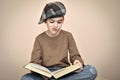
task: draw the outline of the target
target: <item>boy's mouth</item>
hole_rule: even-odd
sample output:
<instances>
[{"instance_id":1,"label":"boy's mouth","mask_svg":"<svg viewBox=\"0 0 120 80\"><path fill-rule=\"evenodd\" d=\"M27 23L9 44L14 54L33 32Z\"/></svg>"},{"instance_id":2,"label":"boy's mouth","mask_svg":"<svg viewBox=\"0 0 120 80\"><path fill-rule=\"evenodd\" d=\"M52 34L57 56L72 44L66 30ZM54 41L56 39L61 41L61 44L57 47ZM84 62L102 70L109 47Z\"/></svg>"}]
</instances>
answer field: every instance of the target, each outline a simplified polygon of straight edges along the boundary
<instances>
[{"instance_id":1,"label":"boy's mouth","mask_svg":"<svg viewBox=\"0 0 120 80\"><path fill-rule=\"evenodd\" d=\"M51 29L54 31L58 31L58 29L54 28Z\"/></svg>"}]
</instances>

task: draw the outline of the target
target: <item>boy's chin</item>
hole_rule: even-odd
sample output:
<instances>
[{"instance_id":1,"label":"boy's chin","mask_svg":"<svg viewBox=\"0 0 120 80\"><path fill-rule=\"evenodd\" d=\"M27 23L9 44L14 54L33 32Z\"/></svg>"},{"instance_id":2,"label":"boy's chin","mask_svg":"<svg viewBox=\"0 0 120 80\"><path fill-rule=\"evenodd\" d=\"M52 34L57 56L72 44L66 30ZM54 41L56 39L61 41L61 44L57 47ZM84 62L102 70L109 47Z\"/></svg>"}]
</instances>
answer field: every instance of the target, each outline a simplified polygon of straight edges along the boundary
<instances>
[{"instance_id":1,"label":"boy's chin","mask_svg":"<svg viewBox=\"0 0 120 80\"><path fill-rule=\"evenodd\" d=\"M52 35L58 34L56 33L59 31L54 31L50 32L52 33Z\"/></svg>"},{"instance_id":2,"label":"boy's chin","mask_svg":"<svg viewBox=\"0 0 120 80\"><path fill-rule=\"evenodd\" d=\"M52 32L52 35L56 35L58 33L56 32Z\"/></svg>"},{"instance_id":3,"label":"boy's chin","mask_svg":"<svg viewBox=\"0 0 120 80\"><path fill-rule=\"evenodd\" d=\"M54 35L55 35L59 34L60 30L55 30L57 31L51 31L51 34Z\"/></svg>"}]
</instances>

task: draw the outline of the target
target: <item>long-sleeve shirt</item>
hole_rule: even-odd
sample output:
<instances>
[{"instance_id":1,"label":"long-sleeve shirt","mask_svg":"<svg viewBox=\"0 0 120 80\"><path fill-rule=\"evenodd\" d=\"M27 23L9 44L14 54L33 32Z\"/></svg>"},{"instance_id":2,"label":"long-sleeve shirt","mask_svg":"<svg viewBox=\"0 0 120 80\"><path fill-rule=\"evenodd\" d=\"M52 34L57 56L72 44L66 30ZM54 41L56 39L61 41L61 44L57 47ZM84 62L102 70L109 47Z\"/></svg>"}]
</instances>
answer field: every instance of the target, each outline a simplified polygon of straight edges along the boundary
<instances>
[{"instance_id":1,"label":"long-sleeve shirt","mask_svg":"<svg viewBox=\"0 0 120 80\"><path fill-rule=\"evenodd\" d=\"M68 59L68 52L70 55L70 59L71 63L75 62L73 61L77 59L78 60L83 64L84 64L84 63L80 55L78 50L74 39L71 33L63 30L61 30L59 34L60 35L58 35L55 37L50 37L44 32L40 34L36 37L32 53L31 58L31 62L34 63L40 64L40 65L48 67L51 66L69 66L70 64L69 60Z\"/></svg>"}]
</instances>

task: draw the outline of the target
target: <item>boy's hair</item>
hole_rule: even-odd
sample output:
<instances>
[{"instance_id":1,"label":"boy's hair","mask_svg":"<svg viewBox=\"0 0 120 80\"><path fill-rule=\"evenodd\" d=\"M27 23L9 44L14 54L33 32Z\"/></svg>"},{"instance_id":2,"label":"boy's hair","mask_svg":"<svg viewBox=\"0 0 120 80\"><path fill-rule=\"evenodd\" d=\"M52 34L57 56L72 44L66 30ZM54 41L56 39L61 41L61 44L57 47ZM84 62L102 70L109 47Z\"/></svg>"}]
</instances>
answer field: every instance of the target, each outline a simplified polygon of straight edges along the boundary
<instances>
[{"instance_id":1,"label":"boy's hair","mask_svg":"<svg viewBox=\"0 0 120 80\"><path fill-rule=\"evenodd\" d=\"M44 22L48 19L50 18L61 17L65 15L66 13L66 9L63 3L59 2L51 2L47 4L46 4L45 8L44 8L39 22L37 23L40 24Z\"/></svg>"}]
</instances>

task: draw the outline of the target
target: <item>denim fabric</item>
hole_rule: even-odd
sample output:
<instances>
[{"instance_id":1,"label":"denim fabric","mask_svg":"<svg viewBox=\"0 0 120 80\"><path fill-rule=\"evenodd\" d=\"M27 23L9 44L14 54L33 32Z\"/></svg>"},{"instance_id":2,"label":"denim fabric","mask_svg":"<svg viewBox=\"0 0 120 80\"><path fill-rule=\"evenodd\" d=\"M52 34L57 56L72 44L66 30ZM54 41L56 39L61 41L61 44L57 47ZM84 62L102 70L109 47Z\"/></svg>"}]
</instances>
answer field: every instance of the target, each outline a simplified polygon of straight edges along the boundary
<instances>
[{"instance_id":1,"label":"denim fabric","mask_svg":"<svg viewBox=\"0 0 120 80\"><path fill-rule=\"evenodd\" d=\"M24 75L21 79L22 80L44 80L44 78L40 75L36 73L32 72L33 73L28 73Z\"/></svg>"},{"instance_id":2,"label":"denim fabric","mask_svg":"<svg viewBox=\"0 0 120 80\"><path fill-rule=\"evenodd\" d=\"M96 80L95 79L97 75L97 72L94 66L90 65L85 65L85 66L81 72L74 72L64 76L56 80ZM40 75L36 73L27 73L29 74L25 74L21 79L22 80L44 80L44 78ZM54 71L59 69L63 67L57 67L51 68L53 67L49 68L49 70ZM51 78L50 80L54 80L56 79Z\"/></svg>"}]
</instances>

